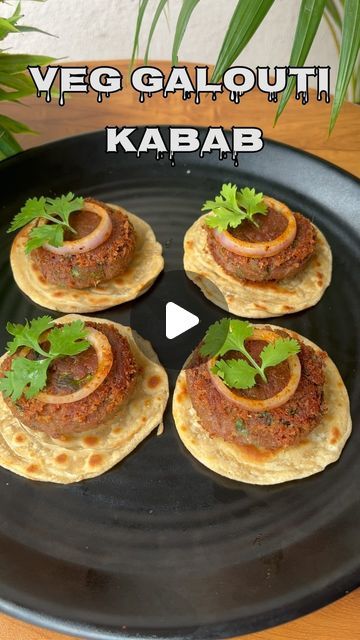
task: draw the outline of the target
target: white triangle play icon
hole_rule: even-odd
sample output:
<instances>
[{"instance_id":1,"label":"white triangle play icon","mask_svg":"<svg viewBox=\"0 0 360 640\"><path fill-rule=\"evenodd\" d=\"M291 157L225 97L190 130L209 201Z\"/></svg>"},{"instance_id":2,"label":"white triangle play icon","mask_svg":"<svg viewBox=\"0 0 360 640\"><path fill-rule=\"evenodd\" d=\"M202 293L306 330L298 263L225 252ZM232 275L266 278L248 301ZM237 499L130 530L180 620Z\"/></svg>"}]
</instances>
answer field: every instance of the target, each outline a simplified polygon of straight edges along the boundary
<instances>
[{"instance_id":1,"label":"white triangle play icon","mask_svg":"<svg viewBox=\"0 0 360 640\"><path fill-rule=\"evenodd\" d=\"M166 305L166 337L169 339L173 339L197 325L200 321L198 317L180 306L172 302L168 302Z\"/></svg>"}]
</instances>

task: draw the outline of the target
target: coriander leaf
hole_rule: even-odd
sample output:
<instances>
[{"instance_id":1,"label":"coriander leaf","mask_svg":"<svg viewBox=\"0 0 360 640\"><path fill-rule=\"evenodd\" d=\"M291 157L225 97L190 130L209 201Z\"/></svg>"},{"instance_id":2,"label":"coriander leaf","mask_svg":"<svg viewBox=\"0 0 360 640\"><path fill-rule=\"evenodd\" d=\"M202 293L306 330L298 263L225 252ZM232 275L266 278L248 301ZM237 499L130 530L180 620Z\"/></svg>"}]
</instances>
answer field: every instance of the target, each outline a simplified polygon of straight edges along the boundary
<instances>
[{"instance_id":1,"label":"coriander leaf","mask_svg":"<svg viewBox=\"0 0 360 640\"><path fill-rule=\"evenodd\" d=\"M20 398L23 393L27 399L34 397L46 384L47 370L51 361L50 359L36 360L30 360L26 358L20 357L13 361L11 370L5 372L5 377L0 379L0 390L5 396L10 397L16 402Z\"/></svg>"},{"instance_id":2,"label":"coriander leaf","mask_svg":"<svg viewBox=\"0 0 360 640\"><path fill-rule=\"evenodd\" d=\"M56 327L49 333L48 338L50 345L49 353L52 357L56 357L56 355L69 356L76 355L88 349L89 347L89 343L86 339L87 332L84 322L80 320L76 320L69 324L66 324L61 327Z\"/></svg>"},{"instance_id":3,"label":"coriander leaf","mask_svg":"<svg viewBox=\"0 0 360 640\"><path fill-rule=\"evenodd\" d=\"M15 358L12 369L14 373L15 378L20 374L27 379L28 384L25 386L24 393L26 399L31 399L41 391L46 385L48 368L51 361L49 358L35 361L24 358Z\"/></svg>"},{"instance_id":4,"label":"coriander leaf","mask_svg":"<svg viewBox=\"0 0 360 640\"><path fill-rule=\"evenodd\" d=\"M35 249L40 247L47 243L53 246L57 247L62 246L63 242L64 234L64 227L56 224L46 224L44 225L35 227L30 231L28 240L25 247L25 252L29 253Z\"/></svg>"},{"instance_id":5,"label":"coriander leaf","mask_svg":"<svg viewBox=\"0 0 360 640\"><path fill-rule=\"evenodd\" d=\"M243 218L240 218L240 214L236 212L231 211L221 207L216 209L213 214L210 215L205 218L205 224L211 228L216 228L220 231L225 231L229 227L235 228L239 225Z\"/></svg>"},{"instance_id":6,"label":"coriander leaf","mask_svg":"<svg viewBox=\"0 0 360 640\"><path fill-rule=\"evenodd\" d=\"M247 354L244 345L245 340L252 335L254 330L252 326L248 321L244 321L236 319L231 319L229 322L229 327L227 335L225 340L221 348L218 353L223 356L226 352L233 350L243 353Z\"/></svg>"},{"instance_id":7,"label":"coriander leaf","mask_svg":"<svg viewBox=\"0 0 360 640\"><path fill-rule=\"evenodd\" d=\"M253 220L253 216L257 213L261 214L266 215L267 211L267 207L263 199L263 193L256 193L254 188L251 189L245 186L240 192L237 197L238 203L246 212L247 218L248 219L255 224L258 224Z\"/></svg>"},{"instance_id":8,"label":"coriander leaf","mask_svg":"<svg viewBox=\"0 0 360 640\"><path fill-rule=\"evenodd\" d=\"M63 195L55 199L47 198L47 210L49 214L56 215L60 215L65 224L69 226L69 217L71 213L79 210L83 208L84 204L84 198L80 197L75 198L74 194L70 191L67 195Z\"/></svg>"},{"instance_id":9,"label":"coriander leaf","mask_svg":"<svg viewBox=\"0 0 360 640\"><path fill-rule=\"evenodd\" d=\"M16 214L12 222L10 227L7 232L9 233L14 231L24 226L39 217L42 217L45 211L46 198L42 196L43 197L37 198L29 198L21 209L19 213Z\"/></svg>"},{"instance_id":10,"label":"coriander leaf","mask_svg":"<svg viewBox=\"0 0 360 640\"><path fill-rule=\"evenodd\" d=\"M206 217L205 222L209 227L217 228L223 232L228 226L237 227L245 216L237 204L237 189L236 185L229 184L223 184L219 196L216 196L214 201L207 200L202 207L202 211L209 210L213 213Z\"/></svg>"},{"instance_id":11,"label":"coriander leaf","mask_svg":"<svg viewBox=\"0 0 360 640\"><path fill-rule=\"evenodd\" d=\"M23 393L28 400L33 397L46 386L48 369L50 365L56 358L64 356L74 356L88 349L90 343L86 339L87 331L84 321L78 320L54 328L54 321L48 316L44 316L30 322L26 321L25 325L7 323L7 331L15 337L8 345L9 354L13 356L19 347L27 347L44 357L40 359L31 360L20 355L13 360L10 371L3 372L3 376L0 380L0 391L6 396L11 397L15 402ZM42 349L40 342L46 331L46 341L50 344L47 352Z\"/></svg>"},{"instance_id":12,"label":"coriander leaf","mask_svg":"<svg viewBox=\"0 0 360 640\"><path fill-rule=\"evenodd\" d=\"M29 232L29 239L26 246L26 252L28 253L34 249L47 243L56 246L62 246L64 239L64 228L74 233L76 232L70 225L69 220L71 213L82 209L84 205L84 199L80 197L75 198L74 193L70 192L68 194L55 198L44 197L28 199L22 209L14 218L8 232L14 231L37 219L45 219L52 223L34 228Z\"/></svg>"},{"instance_id":13,"label":"coriander leaf","mask_svg":"<svg viewBox=\"0 0 360 640\"><path fill-rule=\"evenodd\" d=\"M30 320L30 324L27 320L25 325L17 324L7 323L7 331L15 338L6 345L10 355L13 355L19 347L29 347L38 353L43 355L44 353L40 346L39 341L40 337L48 330L52 328L54 323L53 319L49 316L44 316L37 319Z\"/></svg>"},{"instance_id":14,"label":"coriander leaf","mask_svg":"<svg viewBox=\"0 0 360 640\"><path fill-rule=\"evenodd\" d=\"M247 389L253 387L255 384L255 379L257 372L248 362L242 359L235 359L225 360L221 359L216 362L213 370L223 381L228 387L239 389Z\"/></svg>"},{"instance_id":15,"label":"coriander leaf","mask_svg":"<svg viewBox=\"0 0 360 640\"><path fill-rule=\"evenodd\" d=\"M237 186L229 183L223 185L220 192L220 195L216 196L214 201L209 200L205 202L202 208L203 211L210 210L212 213L205 218L205 223L212 228L216 228L220 231L224 231L229 227L235 228L239 226L243 220L248 220L257 226L259 224L252 218L256 213L267 214L267 207L264 201L263 193L256 193L254 188L245 187L238 192Z\"/></svg>"},{"instance_id":16,"label":"coriander leaf","mask_svg":"<svg viewBox=\"0 0 360 640\"><path fill-rule=\"evenodd\" d=\"M220 351L226 339L229 329L230 320L225 318L224 318L211 325L210 326L207 331L202 345L200 348L200 354L203 356L216 356Z\"/></svg>"},{"instance_id":17,"label":"coriander leaf","mask_svg":"<svg viewBox=\"0 0 360 640\"><path fill-rule=\"evenodd\" d=\"M275 366L288 358L289 356L297 354L300 350L300 345L295 339L289 338L280 338L271 343L267 344L260 353L263 371L266 367Z\"/></svg>"},{"instance_id":18,"label":"coriander leaf","mask_svg":"<svg viewBox=\"0 0 360 640\"><path fill-rule=\"evenodd\" d=\"M265 369L270 366L275 366L289 357L299 352L300 346L296 340L289 338L279 338L265 346L260 355L261 365L252 357L245 345L245 341L253 335L254 328L249 322L236 319L225 318L209 326L200 350L200 355L214 357L223 356L230 351L236 351L245 356L246 360L216 360L213 370L228 386L236 388L249 388L255 385L257 374L266 383Z\"/></svg>"}]
</instances>

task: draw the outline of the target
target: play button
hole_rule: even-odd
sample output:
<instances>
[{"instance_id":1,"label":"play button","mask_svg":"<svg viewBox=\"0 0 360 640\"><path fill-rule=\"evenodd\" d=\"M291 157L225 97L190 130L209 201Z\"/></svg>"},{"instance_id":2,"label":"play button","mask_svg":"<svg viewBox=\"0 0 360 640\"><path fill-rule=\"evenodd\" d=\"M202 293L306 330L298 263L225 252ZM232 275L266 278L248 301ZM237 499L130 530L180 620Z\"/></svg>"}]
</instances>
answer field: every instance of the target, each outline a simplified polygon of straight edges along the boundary
<instances>
[{"instance_id":1,"label":"play button","mask_svg":"<svg viewBox=\"0 0 360 640\"><path fill-rule=\"evenodd\" d=\"M168 302L166 305L166 337L171 340L197 325L200 321L199 317L173 302Z\"/></svg>"},{"instance_id":2,"label":"play button","mask_svg":"<svg viewBox=\"0 0 360 640\"><path fill-rule=\"evenodd\" d=\"M227 315L227 313L209 301L195 284L188 278L183 270L173 270L161 274L150 290L140 297L132 302L130 313L130 325L134 331L135 341L137 334L150 341L160 361L170 374L172 369L177 372L193 350L200 342L210 324ZM217 291L216 298L221 300L221 293Z\"/></svg>"}]
</instances>

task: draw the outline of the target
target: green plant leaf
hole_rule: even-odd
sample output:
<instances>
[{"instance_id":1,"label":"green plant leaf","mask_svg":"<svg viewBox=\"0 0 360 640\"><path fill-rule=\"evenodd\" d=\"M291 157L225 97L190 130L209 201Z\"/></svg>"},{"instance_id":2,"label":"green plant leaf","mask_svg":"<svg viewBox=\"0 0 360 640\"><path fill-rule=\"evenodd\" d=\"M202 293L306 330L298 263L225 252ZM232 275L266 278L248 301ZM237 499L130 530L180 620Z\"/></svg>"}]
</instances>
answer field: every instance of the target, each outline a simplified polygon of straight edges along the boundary
<instances>
[{"instance_id":1,"label":"green plant leaf","mask_svg":"<svg viewBox=\"0 0 360 640\"><path fill-rule=\"evenodd\" d=\"M19 1L15 8L14 13L7 19L13 24L14 24L22 17L21 12L21 2Z\"/></svg>"},{"instance_id":2,"label":"green plant leaf","mask_svg":"<svg viewBox=\"0 0 360 640\"><path fill-rule=\"evenodd\" d=\"M175 65L178 63L178 55L179 49L185 33L188 23L195 8L200 0L183 0L182 6L178 17L173 44L172 55L172 64Z\"/></svg>"},{"instance_id":3,"label":"green plant leaf","mask_svg":"<svg viewBox=\"0 0 360 640\"><path fill-rule=\"evenodd\" d=\"M204 338L203 344L200 348L200 352L204 357L209 356L213 357L219 353L225 342L229 331L230 323L230 319L224 318L220 320L209 326Z\"/></svg>"},{"instance_id":4,"label":"green plant leaf","mask_svg":"<svg viewBox=\"0 0 360 640\"><path fill-rule=\"evenodd\" d=\"M231 66L247 44L262 22L275 0L239 0L235 9L219 53L211 81L218 82L227 68Z\"/></svg>"},{"instance_id":5,"label":"green plant leaf","mask_svg":"<svg viewBox=\"0 0 360 640\"><path fill-rule=\"evenodd\" d=\"M22 73L17 73L9 75L0 71L0 85L15 89L18 91L29 91L29 95L34 92L34 84L30 77Z\"/></svg>"},{"instance_id":6,"label":"green plant leaf","mask_svg":"<svg viewBox=\"0 0 360 640\"><path fill-rule=\"evenodd\" d=\"M332 20L331 17L326 8L325 9L324 17L327 23L333 38L338 54L339 54L340 50L340 42L339 37L337 31L336 24L335 26Z\"/></svg>"},{"instance_id":7,"label":"green plant leaf","mask_svg":"<svg viewBox=\"0 0 360 640\"><path fill-rule=\"evenodd\" d=\"M23 133L36 134L36 132L31 129L26 125L11 118L0 114L0 126L9 131L16 134Z\"/></svg>"},{"instance_id":8,"label":"green plant leaf","mask_svg":"<svg viewBox=\"0 0 360 640\"><path fill-rule=\"evenodd\" d=\"M326 0L326 4L325 9L331 17L334 22L339 29L341 30L342 26L342 19L337 6L334 0Z\"/></svg>"},{"instance_id":9,"label":"green plant leaf","mask_svg":"<svg viewBox=\"0 0 360 640\"><path fill-rule=\"evenodd\" d=\"M11 23L8 19L0 17L0 40L3 40L9 33L13 33L18 31L17 27Z\"/></svg>"},{"instance_id":10,"label":"green plant leaf","mask_svg":"<svg viewBox=\"0 0 360 640\"><path fill-rule=\"evenodd\" d=\"M40 33L53 37L57 38L57 36L41 29L34 27L23 25L18 25L17 27L17 31L20 32L35 32Z\"/></svg>"},{"instance_id":11,"label":"green plant leaf","mask_svg":"<svg viewBox=\"0 0 360 640\"><path fill-rule=\"evenodd\" d=\"M325 0L302 0L292 49L290 59L289 66L299 67L304 66L307 57L320 23L322 17L324 13ZM281 98L275 118L275 124L285 107L293 91L295 84L295 77L290 77Z\"/></svg>"},{"instance_id":12,"label":"green plant leaf","mask_svg":"<svg viewBox=\"0 0 360 640\"><path fill-rule=\"evenodd\" d=\"M161 14L165 8L167 4L168 0L160 0L159 2L152 21L149 33L145 52L144 57L144 64L147 65L148 61L150 45L152 40L155 29Z\"/></svg>"},{"instance_id":13,"label":"green plant leaf","mask_svg":"<svg viewBox=\"0 0 360 640\"><path fill-rule=\"evenodd\" d=\"M16 154L21 151L21 147L12 134L6 129L0 126L0 152L3 158L5 157L9 157Z\"/></svg>"},{"instance_id":14,"label":"green plant leaf","mask_svg":"<svg viewBox=\"0 0 360 640\"><path fill-rule=\"evenodd\" d=\"M139 48L139 38L143 19L147 5L149 0L140 0L139 8L137 18L134 37L132 54L130 62L130 70L133 68L134 62L138 52Z\"/></svg>"},{"instance_id":15,"label":"green plant leaf","mask_svg":"<svg viewBox=\"0 0 360 640\"><path fill-rule=\"evenodd\" d=\"M26 54L10 54L2 51L0 54L0 66L1 72L10 74L25 71L29 65L34 66L40 66L47 65L54 61L54 58L47 56L36 55Z\"/></svg>"},{"instance_id":16,"label":"green plant leaf","mask_svg":"<svg viewBox=\"0 0 360 640\"><path fill-rule=\"evenodd\" d=\"M253 387L255 384L255 380L257 372L247 361L240 359L234 359L226 360L222 359L217 361L216 362L212 372L216 373L228 387L239 389L247 389Z\"/></svg>"},{"instance_id":17,"label":"green plant leaf","mask_svg":"<svg viewBox=\"0 0 360 640\"><path fill-rule=\"evenodd\" d=\"M339 114L340 109L345 98L347 89L357 60L360 46L360 4L358 0L345 0L344 9L344 15L339 65L335 90L330 119L329 133L331 133Z\"/></svg>"}]
</instances>

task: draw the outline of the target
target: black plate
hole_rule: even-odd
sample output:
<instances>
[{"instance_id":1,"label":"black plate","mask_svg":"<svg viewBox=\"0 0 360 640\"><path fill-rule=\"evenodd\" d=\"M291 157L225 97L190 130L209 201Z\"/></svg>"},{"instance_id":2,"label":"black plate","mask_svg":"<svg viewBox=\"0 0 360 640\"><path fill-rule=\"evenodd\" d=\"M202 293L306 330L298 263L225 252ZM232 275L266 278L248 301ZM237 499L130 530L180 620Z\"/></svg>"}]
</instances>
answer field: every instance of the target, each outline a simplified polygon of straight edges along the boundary
<instances>
[{"instance_id":1,"label":"black plate","mask_svg":"<svg viewBox=\"0 0 360 640\"><path fill-rule=\"evenodd\" d=\"M139 159L129 154L104 154L104 131L56 142L25 153L0 165L1 203L1 353L5 345L5 323L39 315L39 309L26 299L14 284L8 262L9 237L4 232L11 217L29 196L73 191L124 205L150 222L163 245L167 270L182 269L182 235L198 214L203 200L216 192L223 180L252 185L313 219L325 233L334 251L333 281L320 303L312 310L275 320L278 324L295 329L327 350L338 366L351 396L354 430L339 462L315 477L271 487L258 487L229 481L206 470L184 450L176 434L169 409L166 415L165 433L160 439L152 435L120 465L98 478L68 486L32 482L1 469L0 474L0 608L7 613L41 625L90 638L129 637L190 638L217 638L253 631L300 616L337 598L359 585L360 447L360 372L357 366L360 343L359 185L355 179L335 167L289 147L267 141L262 153L244 154L237 169L230 160L219 161L213 154L199 161L198 155L178 156L175 168L165 159L157 163L150 152ZM203 319L223 316L195 287L193 293L203 304ZM127 323L132 304L100 314Z\"/></svg>"}]
</instances>

